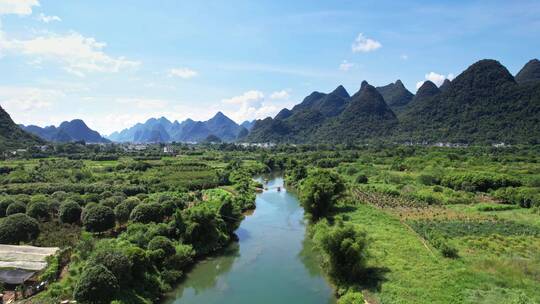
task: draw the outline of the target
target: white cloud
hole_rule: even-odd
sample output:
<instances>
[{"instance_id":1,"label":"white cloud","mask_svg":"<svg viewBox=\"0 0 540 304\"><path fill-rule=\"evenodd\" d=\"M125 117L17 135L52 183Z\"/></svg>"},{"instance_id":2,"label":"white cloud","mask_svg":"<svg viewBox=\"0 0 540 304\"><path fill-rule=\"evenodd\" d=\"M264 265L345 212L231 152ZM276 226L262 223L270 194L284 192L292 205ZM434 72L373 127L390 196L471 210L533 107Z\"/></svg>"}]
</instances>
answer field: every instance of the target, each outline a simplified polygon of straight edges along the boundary
<instances>
[{"instance_id":1,"label":"white cloud","mask_svg":"<svg viewBox=\"0 0 540 304\"><path fill-rule=\"evenodd\" d=\"M223 99L222 104L235 105L239 106L239 108L229 111L225 111L227 115L237 122L241 122L245 120L250 120L256 118L260 118L265 117L277 111L277 107L275 106L264 102L264 94L261 92L256 90L252 90L246 92L241 95L237 96L227 99ZM284 95L280 92L273 92L279 94L276 95Z\"/></svg>"},{"instance_id":2,"label":"white cloud","mask_svg":"<svg viewBox=\"0 0 540 304\"><path fill-rule=\"evenodd\" d=\"M377 41L367 37L362 33L360 33L355 40L352 45L352 50L354 53L358 52L362 52L366 53L369 52L374 51L382 47L381 43Z\"/></svg>"},{"instance_id":3,"label":"white cloud","mask_svg":"<svg viewBox=\"0 0 540 304\"><path fill-rule=\"evenodd\" d=\"M198 72L194 70L187 68L172 68L174 69L170 69L168 73L169 77L178 77L184 79L189 79L197 76L198 74Z\"/></svg>"},{"instance_id":4,"label":"white cloud","mask_svg":"<svg viewBox=\"0 0 540 304\"><path fill-rule=\"evenodd\" d=\"M169 103L168 101L160 99L137 98L117 98L116 101L118 103L125 104L143 110L148 110L163 109L167 107Z\"/></svg>"},{"instance_id":5,"label":"white cloud","mask_svg":"<svg viewBox=\"0 0 540 304\"><path fill-rule=\"evenodd\" d=\"M339 70L344 71L349 71L352 67L356 64L348 62L347 60L343 60L343 61L339 66Z\"/></svg>"},{"instance_id":6,"label":"white cloud","mask_svg":"<svg viewBox=\"0 0 540 304\"><path fill-rule=\"evenodd\" d=\"M289 98L290 96L289 92L286 90L283 90L274 92L270 95L270 99L275 100L285 100Z\"/></svg>"},{"instance_id":7,"label":"white cloud","mask_svg":"<svg viewBox=\"0 0 540 304\"><path fill-rule=\"evenodd\" d=\"M39 0L0 0L0 15L9 14L14 14L23 16L32 14L32 10L33 6L39 6Z\"/></svg>"},{"instance_id":8,"label":"white cloud","mask_svg":"<svg viewBox=\"0 0 540 304\"><path fill-rule=\"evenodd\" d=\"M49 16L45 15L42 13L41 12L37 18L38 20L43 22L45 23L49 23L55 21L60 22L61 20L61 18L57 16Z\"/></svg>"},{"instance_id":9,"label":"white cloud","mask_svg":"<svg viewBox=\"0 0 540 304\"><path fill-rule=\"evenodd\" d=\"M96 39L85 37L75 31L64 35L60 35L52 33L42 36L27 40L6 39L4 36L0 36L0 51L3 49L11 53L35 57L40 60L47 60L60 63L67 72L83 77L87 72L101 72L114 73L126 69L137 68L140 64L140 62L128 60L124 57L112 57L103 52L106 43L96 41Z\"/></svg>"},{"instance_id":10,"label":"white cloud","mask_svg":"<svg viewBox=\"0 0 540 304\"><path fill-rule=\"evenodd\" d=\"M261 102L264 98L264 94L262 92L255 90L251 90L246 92L241 95L232 97L232 98L227 99L223 99L222 102L226 104L238 104L242 105L245 104L249 104Z\"/></svg>"},{"instance_id":11,"label":"white cloud","mask_svg":"<svg viewBox=\"0 0 540 304\"><path fill-rule=\"evenodd\" d=\"M433 72L429 72L431 73L425 74L425 80L424 80L417 82L416 87L418 89L423 85L426 80L428 80L434 83L435 85L440 86L442 85L445 79L453 80L455 76L455 75L451 73L447 75L440 74Z\"/></svg>"},{"instance_id":12,"label":"white cloud","mask_svg":"<svg viewBox=\"0 0 540 304\"><path fill-rule=\"evenodd\" d=\"M404 60L408 60L409 56L406 54L402 54L401 56L400 54L400 59Z\"/></svg>"}]
</instances>

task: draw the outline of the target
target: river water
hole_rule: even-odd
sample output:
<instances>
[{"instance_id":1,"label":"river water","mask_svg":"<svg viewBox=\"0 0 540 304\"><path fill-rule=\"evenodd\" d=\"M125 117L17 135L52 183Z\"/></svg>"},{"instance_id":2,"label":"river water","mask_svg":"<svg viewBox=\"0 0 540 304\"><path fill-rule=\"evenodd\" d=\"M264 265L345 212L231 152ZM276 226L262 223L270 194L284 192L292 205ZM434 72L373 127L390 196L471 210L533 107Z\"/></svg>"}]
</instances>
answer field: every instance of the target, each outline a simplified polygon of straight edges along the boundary
<instances>
[{"instance_id":1,"label":"river water","mask_svg":"<svg viewBox=\"0 0 540 304\"><path fill-rule=\"evenodd\" d=\"M187 274L186 278L169 297L166 304L229 304L268 304L283 303L330 304L335 302L332 289L323 276L310 243L305 237L306 229L303 211L295 195L284 190L277 192L277 187L283 188L283 178L274 178L269 181L267 190L257 196L255 213L246 217L236 232L240 241L231 245L221 255L201 261Z\"/></svg>"}]
</instances>

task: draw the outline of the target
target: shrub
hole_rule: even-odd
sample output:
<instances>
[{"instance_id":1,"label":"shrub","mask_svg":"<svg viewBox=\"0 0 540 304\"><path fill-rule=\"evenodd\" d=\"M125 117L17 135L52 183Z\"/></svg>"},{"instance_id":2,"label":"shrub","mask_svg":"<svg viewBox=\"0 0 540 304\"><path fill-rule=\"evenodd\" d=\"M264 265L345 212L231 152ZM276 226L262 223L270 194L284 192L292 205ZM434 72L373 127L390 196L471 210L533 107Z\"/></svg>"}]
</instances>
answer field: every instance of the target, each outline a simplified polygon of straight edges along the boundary
<instances>
[{"instance_id":1,"label":"shrub","mask_svg":"<svg viewBox=\"0 0 540 304\"><path fill-rule=\"evenodd\" d=\"M87 231L94 232L101 232L105 231L114 227L115 223L115 216L113 211L111 208L104 206L98 205L90 208L86 208L83 215L82 221L84 226Z\"/></svg>"},{"instance_id":2,"label":"shrub","mask_svg":"<svg viewBox=\"0 0 540 304\"><path fill-rule=\"evenodd\" d=\"M456 190L461 190L474 192L475 191L485 192L489 190L494 190L506 187L516 187L521 186L521 182L515 178L504 174L480 173L454 173L446 175L442 180L441 184L447 187L453 188Z\"/></svg>"},{"instance_id":3,"label":"shrub","mask_svg":"<svg viewBox=\"0 0 540 304\"><path fill-rule=\"evenodd\" d=\"M0 201L0 218L7 216L6 212L9 205L15 202L14 201L14 200L10 198L6 198Z\"/></svg>"},{"instance_id":4,"label":"shrub","mask_svg":"<svg viewBox=\"0 0 540 304\"><path fill-rule=\"evenodd\" d=\"M166 256L170 256L174 254L176 252L172 242L167 238L163 236L156 236L149 242L148 246L148 250L154 251L155 250L159 250L159 249L163 250Z\"/></svg>"},{"instance_id":5,"label":"shrub","mask_svg":"<svg viewBox=\"0 0 540 304\"><path fill-rule=\"evenodd\" d=\"M360 304L364 303L364 298L362 293L350 291L338 299L337 304Z\"/></svg>"},{"instance_id":6,"label":"shrub","mask_svg":"<svg viewBox=\"0 0 540 304\"><path fill-rule=\"evenodd\" d=\"M37 238L40 232L39 225L37 221L33 218L21 213L17 213L9 216L0 220L0 243L5 244L18 244L21 242L28 242L33 240Z\"/></svg>"},{"instance_id":7,"label":"shrub","mask_svg":"<svg viewBox=\"0 0 540 304\"><path fill-rule=\"evenodd\" d=\"M357 175L355 180L357 184L367 184L368 182L368 177L364 174L361 174Z\"/></svg>"},{"instance_id":8,"label":"shrub","mask_svg":"<svg viewBox=\"0 0 540 304\"><path fill-rule=\"evenodd\" d=\"M316 219L326 216L326 215L332 207L336 199L345 191L345 186L340 176L333 172L325 170L316 170L311 172L305 180L301 183L300 192L300 200L306 212Z\"/></svg>"},{"instance_id":9,"label":"shrub","mask_svg":"<svg viewBox=\"0 0 540 304\"><path fill-rule=\"evenodd\" d=\"M162 221L163 217L162 210L160 205L153 203L148 204L140 204L136 206L133 210L130 215L130 220L134 222L148 223L153 222L158 223Z\"/></svg>"},{"instance_id":10,"label":"shrub","mask_svg":"<svg viewBox=\"0 0 540 304\"><path fill-rule=\"evenodd\" d=\"M20 202L16 202L9 205L6 210L6 216L7 216L19 213L26 213L26 206L22 203Z\"/></svg>"},{"instance_id":11,"label":"shrub","mask_svg":"<svg viewBox=\"0 0 540 304\"><path fill-rule=\"evenodd\" d=\"M79 302L85 304L109 304L114 298L116 293L119 289L118 281L112 272L108 270L105 266L99 264L97 265L93 265L86 267L82 273L80 278L75 287L74 294L74 298Z\"/></svg>"},{"instance_id":12,"label":"shrub","mask_svg":"<svg viewBox=\"0 0 540 304\"><path fill-rule=\"evenodd\" d=\"M99 250L91 260L91 264L100 264L104 266L117 278L120 285L128 284L131 279L131 274L132 264L130 259L126 255L119 251L115 249L110 250L109 248Z\"/></svg>"},{"instance_id":13,"label":"shrub","mask_svg":"<svg viewBox=\"0 0 540 304\"><path fill-rule=\"evenodd\" d=\"M351 224L345 224L339 219L335 226L329 227L325 220L314 227L315 231L314 238L316 245L322 250L324 261L323 265L327 268L331 278L338 283L353 282L361 278L365 273L365 265L368 255L367 249L368 243L366 234Z\"/></svg>"},{"instance_id":14,"label":"shrub","mask_svg":"<svg viewBox=\"0 0 540 304\"><path fill-rule=\"evenodd\" d=\"M49 212L49 205L45 202L41 201L37 201L39 202L31 203L26 212L28 216L32 217L39 220L44 220L48 219L50 215Z\"/></svg>"},{"instance_id":15,"label":"shrub","mask_svg":"<svg viewBox=\"0 0 540 304\"><path fill-rule=\"evenodd\" d=\"M62 223L66 223L71 224L79 222L81 218L82 208L76 202L72 201L69 201L62 203L59 210L59 218Z\"/></svg>"}]
</instances>

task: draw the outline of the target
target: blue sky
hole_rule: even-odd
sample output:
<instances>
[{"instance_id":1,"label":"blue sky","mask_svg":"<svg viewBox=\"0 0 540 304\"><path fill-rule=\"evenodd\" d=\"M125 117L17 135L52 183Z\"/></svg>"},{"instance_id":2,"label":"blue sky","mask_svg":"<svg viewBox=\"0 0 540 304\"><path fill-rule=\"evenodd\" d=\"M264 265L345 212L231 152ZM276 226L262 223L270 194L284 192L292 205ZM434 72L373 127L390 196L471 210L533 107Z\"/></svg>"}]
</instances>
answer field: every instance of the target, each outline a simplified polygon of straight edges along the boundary
<instances>
[{"instance_id":1,"label":"blue sky","mask_svg":"<svg viewBox=\"0 0 540 304\"><path fill-rule=\"evenodd\" d=\"M263 118L299 102L313 90L329 92L341 83L352 93L357 91L363 79L378 86L401 79L413 93L417 85L426 79L437 81L457 75L475 61L485 58L497 59L515 74L529 59L540 57L540 1L318 1L308 0L286 1L166 1L118 1L0 0L0 105L8 111L17 123L43 125L58 124L62 121L81 117L94 129L107 134L153 117L164 116L170 119L208 119L220 110L239 122L246 119Z\"/></svg>"}]
</instances>

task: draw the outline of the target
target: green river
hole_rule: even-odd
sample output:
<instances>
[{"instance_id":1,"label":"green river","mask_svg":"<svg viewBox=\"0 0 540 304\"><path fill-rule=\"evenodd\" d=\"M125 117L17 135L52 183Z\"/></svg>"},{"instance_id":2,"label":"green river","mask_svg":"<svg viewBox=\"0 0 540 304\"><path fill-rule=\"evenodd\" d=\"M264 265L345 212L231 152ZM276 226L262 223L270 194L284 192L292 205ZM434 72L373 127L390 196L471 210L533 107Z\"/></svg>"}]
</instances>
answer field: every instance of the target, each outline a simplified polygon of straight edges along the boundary
<instances>
[{"instance_id":1,"label":"green river","mask_svg":"<svg viewBox=\"0 0 540 304\"><path fill-rule=\"evenodd\" d=\"M218 304L287 303L326 304L336 303L332 289L322 274L309 242L305 237L306 229L303 211L295 195L284 190L278 192L277 187L283 188L283 178L272 178L267 185L268 189L257 196L255 213L246 217L237 231L239 242L233 244L221 255L201 261L187 274L186 278L169 297L166 304Z\"/></svg>"}]
</instances>

